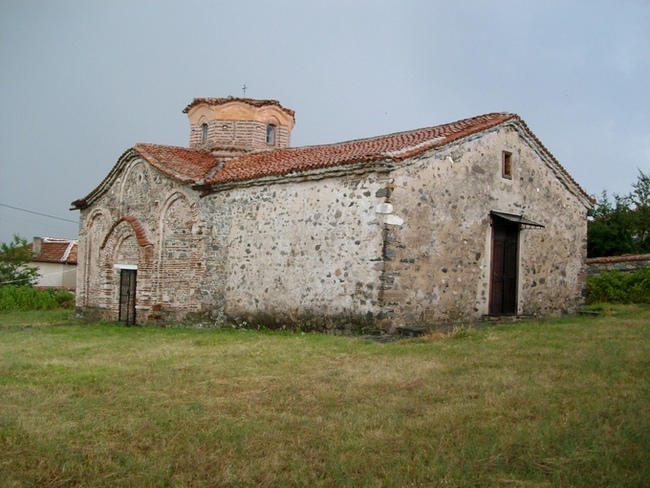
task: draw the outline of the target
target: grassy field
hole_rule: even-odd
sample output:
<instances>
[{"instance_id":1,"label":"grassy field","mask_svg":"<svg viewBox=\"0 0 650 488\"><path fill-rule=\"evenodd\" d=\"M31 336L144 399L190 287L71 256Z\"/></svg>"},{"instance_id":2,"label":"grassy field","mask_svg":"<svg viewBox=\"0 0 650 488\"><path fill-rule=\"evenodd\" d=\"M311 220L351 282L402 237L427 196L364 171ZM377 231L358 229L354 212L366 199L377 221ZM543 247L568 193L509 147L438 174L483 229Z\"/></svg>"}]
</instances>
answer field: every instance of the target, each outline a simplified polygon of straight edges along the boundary
<instances>
[{"instance_id":1,"label":"grassy field","mask_svg":"<svg viewBox=\"0 0 650 488\"><path fill-rule=\"evenodd\" d=\"M650 477L650 306L619 306L598 317L582 317L470 329L389 343L324 335L182 329L130 328L104 324L84 325L68 320L63 313L0 313L0 486L386 486L642 486Z\"/></svg>"}]
</instances>

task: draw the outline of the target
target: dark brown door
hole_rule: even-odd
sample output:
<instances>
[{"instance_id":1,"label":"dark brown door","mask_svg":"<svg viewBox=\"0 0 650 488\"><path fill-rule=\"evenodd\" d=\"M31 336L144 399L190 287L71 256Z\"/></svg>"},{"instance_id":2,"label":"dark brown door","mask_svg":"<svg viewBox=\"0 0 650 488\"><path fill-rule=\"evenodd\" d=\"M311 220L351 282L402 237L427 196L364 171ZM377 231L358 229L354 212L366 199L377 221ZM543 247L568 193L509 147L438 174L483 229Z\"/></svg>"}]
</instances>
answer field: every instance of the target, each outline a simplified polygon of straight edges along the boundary
<instances>
[{"instance_id":1,"label":"dark brown door","mask_svg":"<svg viewBox=\"0 0 650 488\"><path fill-rule=\"evenodd\" d=\"M517 291L518 257L519 225L497 217L493 217L492 262L490 292L490 315L509 315L516 314L517 308Z\"/></svg>"},{"instance_id":2,"label":"dark brown door","mask_svg":"<svg viewBox=\"0 0 650 488\"><path fill-rule=\"evenodd\" d=\"M129 269L121 269L120 278L119 309L119 321L128 325L132 325L135 324L135 314L136 310L135 306L136 288L136 281L137 271Z\"/></svg>"}]
</instances>

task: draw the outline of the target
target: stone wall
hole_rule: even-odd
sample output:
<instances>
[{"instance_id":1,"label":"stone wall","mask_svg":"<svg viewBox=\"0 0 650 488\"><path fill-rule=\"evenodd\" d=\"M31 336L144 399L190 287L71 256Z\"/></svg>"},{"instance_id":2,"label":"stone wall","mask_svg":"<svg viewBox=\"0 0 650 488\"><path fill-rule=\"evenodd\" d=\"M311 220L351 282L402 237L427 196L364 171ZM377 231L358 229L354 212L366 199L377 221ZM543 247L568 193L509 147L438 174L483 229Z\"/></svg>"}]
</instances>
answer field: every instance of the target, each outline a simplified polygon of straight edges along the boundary
<instances>
[{"instance_id":1,"label":"stone wall","mask_svg":"<svg viewBox=\"0 0 650 488\"><path fill-rule=\"evenodd\" d=\"M489 312L491 241L491 210L524 215L529 219L544 224L544 229L525 228L520 232L517 313L522 314L544 314L573 309L581 303L584 289L583 263L586 256L586 207L558 181L551 167L526 145L522 144L517 130L503 128L466 143L420 157L394 172L395 181L388 201L393 205L396 224L386 226L387 256L383 297L384 313L399 324L450 322L478 319ZM502 178L501 151L512 152L513 178Z\"/></svg>"},{"instance_id":2,"label":"stone wall","mask_svg":"<svg viewBox=\"0 0 650 488\"><path fill-rule=\"evenodd\" d=\"M334 177L306 176L263 185L243 185L200 198L197 192L163 175L137 157L128 156L115 182L91 207L81 212L77 307L83 315L117 320L119 265L138 266L137 321L179 321L192 314L206 316L224 313L247 321L257 315L281 314L298 319L307 315L373 317L386 326L476 320L489 312L491 241L491 210L521 215L546 226L542 229L525 228L520 232L517 307L518 314L547 314L576 308L582 301L586 247L586 210L579 197L570 193L544 159L521 141L521 134L513 127L502 128L473 139L399 163L396 169L367 169L356 175L342 173ZM513 178L501 177L501 152L512 152Z\"/></svg>"},{"instance_id":3,"label":"stone wall","mask_svg":"<svg viewBox=\"0 0 650 488\"><path fill-rule=\"evenodd\" d=\"M375 311L379 305L379 288L382 269L382 217L374 210L385 199L376 192L386 184L382 177L375 174L361 177L345 177L240 188L218 193L206 198L209 203L206 209L207 225L215 231L209 261L216 264L215 275L221 275L219 281L226 311L230 315L243 315L260 313L311 314L335 315L340 314L366 315Z\"/></svg>"},{"instance_id":4,"label":"stone wall","mask_svg":"<svg viewBox=\"0 0 650 488\"><path fill-rule=\"evenodd\" d=\"M81 212L80 243L84 258L78 282L78 310L87 316L116 320L120 266L137 266L137 322L181 320L189 314L215 315L219 310L233 317L248 318L256 314L315 315L369 317L378 310L383 268L383 216L375 210L386 199L383 190L389 180L378 174L298 181L272 185L240 187L202 198L143 163L139 158L124 166L122 177L89 209Z\"/></svg>"},{"instance_id":5,"label":"stone wall","mask_svg":"<svg viewBox=\"0 0 650 488\"><path fill-rule=\"evenodd\" d=\"M587 259L587 274L591 276L606 272L614 271L615 270L623 272L634 272L646 267L650 267L650 254L642 254L640 255L629 255L606 257L591 258Z\"/></svg>"}]
</instances>

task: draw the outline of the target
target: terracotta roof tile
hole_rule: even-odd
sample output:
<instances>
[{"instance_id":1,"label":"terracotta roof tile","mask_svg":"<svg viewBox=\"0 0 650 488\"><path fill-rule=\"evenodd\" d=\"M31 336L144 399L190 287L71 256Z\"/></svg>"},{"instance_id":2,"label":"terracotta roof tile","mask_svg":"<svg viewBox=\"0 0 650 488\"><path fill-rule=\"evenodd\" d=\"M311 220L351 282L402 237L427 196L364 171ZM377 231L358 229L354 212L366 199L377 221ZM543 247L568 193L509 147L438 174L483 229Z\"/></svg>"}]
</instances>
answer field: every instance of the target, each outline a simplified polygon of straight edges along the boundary
<instances>
[{"instance_id":1,"label":"terracotta roof tile","mask_svg":"<svg viewBox=\"0 0 650 488\"><path fill-rule=\"evenodd\" d=\"M218 162L209 150L185 148L181 147L150 144L137 144L133 149L152 165L164 173L180 181L191 183L204 178L218 163Z\"/></svg>"},{"instance_id":2,"label":"terracotta roof tile","mask_svg":"<svg viewBox=\"0 0 650 488\"><path fill-rule=\"evenodd\" d=\"M32 262L47 262L54 263L77 264L78 242L77 240L64 239L60 238L42 237L41 240L41 253L32 257ZM33 242L28 245L29 250L33 253Z\"/></svg>"},{"instance_id":3,"label":"terracotta roof tile","mask_svg":"<svg viewBox=\"0 0 650 488\"><path fill-rule=\"evenodd\" d=\"M594 203L594 199L587 194L535 135L518 115L507 113L492 113L437 126L364 139L326 145L283 149L249 154L227 162L224 167L205 180L204 191L206 186L247 181L270 176L280 176L320 169L381 160L400 161L437 147L441 147L463 138L489 129L509 121L516 121L524 131L539 147L556 168L587 202Z\"/></svg>"},{"instance_id":4,"label":"terracotta roof tile","mask_svg":"<svg viewBox=\"0 0 650 488\"><path fill-rule=\"evenodd\" d=\"M588 265L595 264L599 264L622 263L627 262L646 261L650 261L650 254L639 254L631 255L627 255L613 256L601 257L589 258L585 261Z\"/></svg>"},{"instance_id":5,"label":"terracotta roof tile","mask_svg":"<svg viewBox=\"0 0 650 488\"><path fill-rule=\"evenodd\" d=\"M100 184L86 196L72 202L73 209L80 209L85 208L102 195L115 180L123 167L135 158L141 157L163 173L182 182L193 183L204 178L215 167L219 164L220 160L214 157L209 150L162 145L140 143L124 152L116 164Z\"/></svg>"},{"instance_id":6,"label":"terracotta roof tile","mask_svg":"<svg viewBox=\"0 0 650 488\"><path fill-rule=\"evenodd\" d=\"M444 145L461 138L497 125L518 116L513 114L501 113L493 113L438 126L397 133L371 138L326 145L282 149L249 154L228 162L225 166L204 182L208 184L219 184L244 181L270 176L280 176L288 174L372 161L387 160L399 161L433 148Z\"/></svg>"},{"instance_id":7,"label":"terracotta roof tile","mask_svg":"<svg viewBox=\"0 0 650 488\"><path fill-rule=\"evenodd\" d=\"M441 147L463 138L493 128L503 123L515 121L535 143L561 174L586 201L593 203L593 198L587 194L544 146L518 115L506 113L491 113L446 124L370 138L325 145L278 149L251 153L231 159L220 157L227 153L232 156L236 156L232 150L227 148L209 150L150 144L138 144L123 154L120 160L124 165L132 157L139 155L165 174L181 182L195 184L195 188L209 192L212 186L249 181L267 177L274 177L376 161L401 161L437 147ZM86 208L110 183L121 165L119 161L115 168L95 190L85 198L72 202L75 208ZM209 100L213 103L224 103L228 101L250 99L194 99L199 100ZM256 103L278 103L274 101L251 100Z\"/></svg>"}]
</instances>

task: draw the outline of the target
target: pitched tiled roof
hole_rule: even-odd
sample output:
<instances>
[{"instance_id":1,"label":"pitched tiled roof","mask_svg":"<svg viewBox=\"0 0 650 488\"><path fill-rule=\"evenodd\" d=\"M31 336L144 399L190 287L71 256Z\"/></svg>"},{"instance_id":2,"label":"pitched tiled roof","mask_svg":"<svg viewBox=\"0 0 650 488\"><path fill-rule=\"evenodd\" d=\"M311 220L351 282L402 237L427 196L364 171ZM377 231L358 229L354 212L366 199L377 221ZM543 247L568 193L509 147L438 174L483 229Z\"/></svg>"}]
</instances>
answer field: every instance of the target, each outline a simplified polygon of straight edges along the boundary
<instances>
[{"instance_id":1,"label":"pitched tiled roof","mask_svg":"<svg viewBox=\"0 0 650 488\"><path fill-rule=\"evenodd\" d=\"M205 149L198 149L152 144L145 144L141 143L127 150L121 155L116 164L100 184L86 196L71 203L73 209L80 209L85 208L102 195L115 180L126 164L135 159L140 157L144 159L157 169L171 177L185 183L193 183L204 178L215 167L219 164L220 160L214 157L210 151Z\"/></svg>"},{"instance_id":2,"label":"pitched tiled roof","mask_svg":"<svg viewBox=\"0 0 650 488\"><path fill-rule=\"evenodd\" d=\"M289 174L374 161L386 160L399 161L438 146L442 146L461 138L493 127L517 116L513 114L501 113L493 113L438 126L364 139L326 145L282 149L249 154L228 162L211 177L205 180L205 184L220 184L247 181L270 176L281 176Z\"/></svg>"},{"instance_id":3,"label":"pitched tiled roof","mask_svg":"<svg viewBox=\"0 0 650 488\"><path fill-rule=\"evenodd\" d=\"M77 240L66 239L58 238L44 237L39 239L41 240L41 252L37 255L33 255L32 260L34 262L64 263L67 264L77 264L78 242ZM33 253L33 242L28 245L29 250Z\"/></svg>"},{"instance_id":4,"label":"pitched tiled roof","mask_svg":"<svg viewBox=\"0 0 650 488\"><path fill-rule=\"evenodd\" d=\"M196 98L188 105L184 108L183 113L187 113L190 109L196 105L203 103L210 105L222 105L231 102L241 102L255 107L272 106L276 106L292 117L295 117L295 111L284 107L276 100L261 100L246 98L226 97L228 98Z\"/></svg>"},{"instance_id":5,"label":"pitched tiled roof","mask_svg":"<svg viewBox=\"0 0 650 488\"><path fill-rule=\"evenodd\" d=\"M127 161L139 155L165 174L184 183L194 184L196 189L208 193L212 187L246 182L267 177L275 177L381 161L397 162L435 148L439 148L463 138L488 130L504 123L514 123L525 136L532 141L562 179L589 204L593 199L584 191L527 126L518 115L506 113L491 113L446 124L370 138L326 145L279 149L249 153L226 161L218 150L198 149L150 144L139 144L124 153L112 171L99 186L85 198L75 201L72 205L77 208L85 208L101 195ZM199 100L211 100L218 104L240 99L194 99ZM236 156L234 151L222 148L228 154ZM275 102L252 100L257 103Z\"/></svg>"},{"instance_id":6,"label":"pitched tiled roof","mask_svg":"<svg viewBox=\"0 0 650 488\"><path fill-rule=\"evenodd\" d=\"M133 149L152 165L164 173L182 182L192 183L205 177L218 163L218 162L209 150L185 148L181 147L150 144L137 144Z\"/></svg>"}]
</instances>

